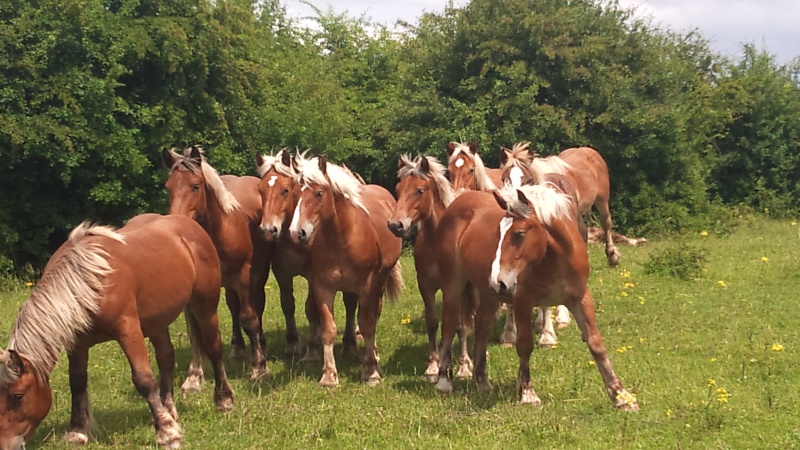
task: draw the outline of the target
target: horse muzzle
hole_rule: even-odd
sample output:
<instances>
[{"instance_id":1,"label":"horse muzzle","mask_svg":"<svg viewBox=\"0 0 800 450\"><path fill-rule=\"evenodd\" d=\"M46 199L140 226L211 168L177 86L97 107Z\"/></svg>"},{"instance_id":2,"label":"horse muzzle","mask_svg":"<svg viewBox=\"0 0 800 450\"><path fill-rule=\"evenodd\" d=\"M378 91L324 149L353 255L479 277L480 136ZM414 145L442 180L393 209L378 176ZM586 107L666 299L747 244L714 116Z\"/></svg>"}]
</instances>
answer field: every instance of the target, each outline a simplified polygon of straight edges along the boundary
<instances>
[{"instance_id":1,"label":"horse muzzle","mask_svg":"<svg viewBox=\"0 0 800 450\"><path fill-rule=\"evenodd\" d=\"M280 233L280 227L274 224L263 224L263 223L259 226L259 230L267 241L275 241L279 239Z\"/></svg>"},{"instance_id":2,"label":"horse muzzle","mask_svg":"<svg viewBox=\"0 0 800 450\"><path fill-rule=\"evenodd\" d=\"M499 277L495 280L490 280L490 286L495 293L502 296L512 296L515 294L517 287L517 282L516 277Z\"/></svg>"},{"instance_id":3,"label":"horse muzzle","mask_svg":"<svg viewBox=\"0 0 800 450\"><path fill-rule=\"evenodd\" d=\"M292 240L301 245L308 245L311 239L312 234L313 230L307 230L302 227L298 227L291 230L290 233Z\"/></svg>"},{"instance_id":4,"label":"horse muzzle","mask_svg":"<svg viewBox=\"0 0 800 450\"><path fill-rule=\"evenodd\" d=\"M410 228L410 221L399 221L401 220L393 221L390 220L387 225L390 231L397 237L401 238L405 236L408 232Z\"/></svg>"}]
</instances>

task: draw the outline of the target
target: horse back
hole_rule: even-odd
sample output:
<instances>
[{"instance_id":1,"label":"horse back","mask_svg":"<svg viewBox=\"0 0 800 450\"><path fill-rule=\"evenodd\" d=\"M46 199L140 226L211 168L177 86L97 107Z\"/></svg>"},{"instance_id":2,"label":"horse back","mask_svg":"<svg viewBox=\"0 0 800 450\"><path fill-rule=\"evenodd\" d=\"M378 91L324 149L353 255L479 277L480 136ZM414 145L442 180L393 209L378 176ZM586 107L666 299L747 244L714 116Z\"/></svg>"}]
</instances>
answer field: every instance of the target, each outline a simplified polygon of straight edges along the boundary
<instances>
[{"instance_id":1,"label":"horse back","mask_svg":"<svg viewBox=\"0 0 800 450\"><path fill-rule=\"evenodd\" d=\"M124 244L105 239L104 246L109 255L109 262L114 271L109 275L101 314L108 317L122 316L133 300L144 332L156 331L173 322L193 298L218 299L220 286L220 265L216 250L209 236L197 222L183 216L146 217L146 224L134 218L132 227L126 226L118 230L125 240Z\"/></svg>"}]
</instances>

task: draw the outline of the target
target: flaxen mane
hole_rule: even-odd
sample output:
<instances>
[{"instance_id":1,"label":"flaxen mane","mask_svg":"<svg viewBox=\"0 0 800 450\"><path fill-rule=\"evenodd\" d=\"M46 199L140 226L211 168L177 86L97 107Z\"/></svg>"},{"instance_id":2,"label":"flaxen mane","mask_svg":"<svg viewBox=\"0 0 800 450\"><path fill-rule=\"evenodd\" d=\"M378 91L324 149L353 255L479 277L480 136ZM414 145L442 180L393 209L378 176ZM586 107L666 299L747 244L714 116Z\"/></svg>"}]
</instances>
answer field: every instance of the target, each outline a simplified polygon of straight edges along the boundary
<instances>
[{"instance_id":1,"label":"flaxen mane","mask_svg":"<svg viewBox=\"0 0 800 450\"><path fill-rule=\"evenodd\" d=\"M550 226L555 219L567 217L572 217L572 211L574 205L568 196L560 192L554 184L548 182L535 185L526 185L516 189L509 186L504 187L500 194L507 200L507 211L511 214L518 217L527 218L533 213L546 226ZM522 203L517 197L517 191L520 191L527 197L529 205Z\"/></svg>"},{"instance_id":2,"label":"flaxen mane","mask_svg":"<svg viewBox=\"0 0 800 450\"><path fill-rule=\"evenodd\" d=\"M224 212L228 214L241 207L239 202L224 185L218 173L206 160L203 149L198 146L188 146L183 149L183 154L179 153L176 147L170 150L175 162L171 170L175 170L179 165L194 173L202 173L207 186L218 200ZM196 161L190 157L190 153L193 147L199 151L201 156L201 163L198 165Z\"/></svg>"},{"instance_id":3,"label":"flaxen mane","mask_svg":"<svg viewBox=\"0 0 800 450\"><path fill-rule=\"evenodd\" d=\"M328 187L334 192L341 194L346 198L354 205L368 212L366 207L363 202L362 194L363 182L360 178L355 175L346 167L327 162L326 167L327 176L319 169L319 157L313 157L308 159L298 159L297 164L297 172L296 176L299 184L303 186L310 184L316 184Z\"/></svg>"},{"instance_id":4,"label":"flaxen mane","mask_svg":"<svg viewBox=\"0 0 800 450\"><path fill-rule=\"evenodd\" d=\"M431 179L438 190L439 197L446 208L455 199L455 194L452 186L445 176L446 168L435 158L431 156L417 156L413 161L409 156L404 154L400 158L401 162L401 166L398 171L398 178L402 179L409 175L414 175L426 180ZM420 161L424 157L428 160L429 170L426 174L420 170Z\"/></svg>"},{"instance_id":5,"label":"flaxen mane","mask_svg":"<svg viewBox=\"0 0 800 450\"><path fill-rule=\"evenodd\" d=\"M78 335L89 330L93 323L93 316L99 312L98 302L104 288L104 278L112 272L108 259L109 255L97 241L84 239L91 236L103 236L121 243L125 242L123 237L111 228L82 223L71 232L66 249L57 259L51 260L33 292L22 306L12 329L8 349L15 351L29 361L40 384L47 383L47 376L55 365L62 349L70 350L74 344ZM21 374L0 370L0 387L16 380Z\"/></svg>"},{"instance_id":6,"label":"flaxen mane","mask_svg":"<svg viewBox=\"0 0 800 450\"><path fill-rule=\"evenodd\" d=\"M262 156L264 163L257 167L258 175L263 178L266 173L273 169L278 173L286 176L293 177L295 174L293 167L283 164L282 159L282 155L284 152L288 153L288 149L282 148L275 156L269 155L264 155Z\"/></svg>"},{"instance_id":7,"label":"flaxen mane","mask_svg":"<svg viewBox=\"0 0 800 450\"><path fill-rule=\"evenodd\" d=\"M473 161L475 166L475 174L477 186L477 190L484 191L490 191L497 188L487 174L485 166L480 156L476 153L471 152L467 143L459 143L453 142L455 149L449 159L450 164L451 163L456 160L461 153L462 153Z\"/></svg>"}]
</instances>

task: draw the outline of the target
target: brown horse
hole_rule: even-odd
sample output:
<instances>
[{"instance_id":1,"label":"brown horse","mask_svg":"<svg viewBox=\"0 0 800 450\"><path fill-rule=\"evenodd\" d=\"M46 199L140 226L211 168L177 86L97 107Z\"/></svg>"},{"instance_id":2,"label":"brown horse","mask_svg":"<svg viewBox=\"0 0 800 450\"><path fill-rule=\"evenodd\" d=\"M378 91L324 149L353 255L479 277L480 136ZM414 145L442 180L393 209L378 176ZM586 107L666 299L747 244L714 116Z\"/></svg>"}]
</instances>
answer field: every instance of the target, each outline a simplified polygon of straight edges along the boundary
<instances>
[{"instance_id":1,"label":"brown horse","mask_svg":"<svg viewBox=\"0 0 800 450\"><path fill-rule=\"evenodd\" d=\"M502 186L501 170L486 168L478 152L477 143L473 141L468 144L451 142L446 143L446 150L449 158L448 167L449 178L456 193L459 194L469 190L490 191Z\"/></svg>"},{"instance_id":2,"label":"brown horse","mask_svg":"<svg viewBox=\"0 0 800 450\"><path fill-rule=\"evenodd\" d=\"M634 396L625 389L613 370L595 320L595 311L591 293L588 288L589 265L586 245L578 229L577 209L567 196L549 185L522 186L519 190L510 187L494 193L468 192L456 199L446 211L437 230L439 263L443 284L443 307L440 364L440 378L435 387L442 392L452 392L450 360L453 337L459 322L459 315L473 313L475 322L474 377L479 390L491 390L486 371L486 349L494 318L500 302L510 302L514 308L518 333L516 347L520 361L517 384L522 403L536 405L542 403L531 386L529 362L533 347L532 310L534 306L566 305L573 314L604 381L606 390L615 406L620 409L635 410L639 408Z\"/></svg>"},{"instance_id":3,"label":"brown horse","mask_svg":"<svg viewBox=\"0 0 800 450\"><path fill-rule=\"evenodd\" d=\"M219 261L211 239L197 223L183 217L146 215L117 230L83 224L73 230L67 240L50 259L36 288L22 307L13 327L7 350L0 351L0 449L21 449L48 413L51 405L49 377L62 349L68 350L70 389L72 393L72 414L65 440L83 445L88 439L90 415L87 391L88 349L99 342L118 340L129 361L136 390L147 400L153 414L158 444L178 449L182 436L173 399L174 352L168 327L184 311L194 345L199 345L211 361L215 375L214 399L219 410L232 410L233 396L222 362L222 349L217 319L220 285ZM160 385L155 381L144 337L153 344L159 369Z\"/></svg>"},{"instance_id":4,"label":"brown horse","mask_svg":"<svg viewBox=\"0 0 800 450\"><path fill-rule=\"evenodd\" d=\"M602 156L595 150L589 147L570 148L563 151L558 155L544 158L539 158L529 150L529 143L520 143L510 150L501 148L501 171L515 167L520 170L519 174L514 176L536 183L544 174L553 173L564 175L574 187L577 193L579 202L578 207L579 214L585 218L594 206L599 213L601 225L605 234L605 250L608 264L613 267L619 264L621 255L614 245L611 216L609 207L610 187L608 168ZM518 161L527 161L527 164L519 164Z\"/></svg>"},{"instance_id":5,"label":"brown horse","mask_svg":"<svg viewBox=\"0 0 800 450\"><path fill-rule=\"evenodd\" d=\"M263 334L260 322L260 316L264 308L264 289L269 269L269 249L257 229L262 215L257 191L258 179L254 177L225 177L233 190L228 189L222 177L206 161L199 146L187 146L182 155L173 150L163 152L164 163L171 170L166 185L170 199L170 214L183 215L197 221L210 236L217 250L221 264L222 280L233 322L232 355L237 357L245 345L240 331L243 327L251 343L253 369L251 379L256 380L269 374L263 350Z\"/></svg>"},{"instance_id":6,"label":"brown horse","mask_svg":"<svg viewBox=\"0 0 800 450\"><path fill-rule=\"evenodd\" d=\"M428 364L423 376L429 381L435 382L438 377L439 367L439 358L436 339L439 323L438 315L435 306L435 295L441 286L435 248L436 228L445 210L452 202L455 196L452 186L445 176L445 168L432 156L419 156L412 161L406 154L399 159L398 182L396 189L398 200L393 214L388 223L388 227L396 236L401 237L414 227L418 227L414 250L414 256L418 286L422 297L425 309L425 322L429 340ZM472 363L467 352L467 337L466 328L462 326L458 330L461 347L461 356L457 377L466 378L473 376L471 369Z\"/></svg>"},{"instance_id":7,"label":"brown horse","mask_svg":"<svg viewBox=\"0 0 800 450\"><path fill-rule=\"evenodd\" d=\"M403 287L401 267L398 260L401 252L401 240L391 234L386 225L396 202L389 192L377 185L365 185L346 168L328 163L322 156L300 161L297 168L297 181L300 187L300 193L289 228L291 238L302 245L309 245L312 271L309 278L309 282L316 308L306 308L312 334L308 346L323 344L323 373L319 383L323 386L337 386L339 382L333 351L336 334L336 325L333 319L333 301L336 290L356 296L358 307L358 322L364 341L362 380L372 384L380 383L381 377L375 340L377 323L382 309L382 293L386 292L390 300L396 299Z\"/></svg>"}]
</instances>

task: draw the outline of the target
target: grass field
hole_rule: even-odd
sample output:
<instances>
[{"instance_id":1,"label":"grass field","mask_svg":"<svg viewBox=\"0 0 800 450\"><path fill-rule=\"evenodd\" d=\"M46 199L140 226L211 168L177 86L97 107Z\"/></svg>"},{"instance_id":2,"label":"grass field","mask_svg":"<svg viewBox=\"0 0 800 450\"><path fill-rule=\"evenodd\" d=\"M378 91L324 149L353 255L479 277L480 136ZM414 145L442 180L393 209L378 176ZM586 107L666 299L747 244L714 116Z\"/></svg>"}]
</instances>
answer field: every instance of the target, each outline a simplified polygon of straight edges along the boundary
<instances>
[{"instance_id":1,"label":"grass field","mask_svg":"<svg viewBox=\"0 0 800 450\"><path fill-rule=\"evenodd\" d=\"M180 422L185 431L184 449L336 448L646 448L699 449L712 448L800 448L800 390L798 293L800 289L800 227L790 222L743 219L732 233L713 231L679 238L707 256L697 277L687 280L647 273L644 268L653 255L677 248L679 240L654 241L641 248L621 247L623 258L620 268L607 269L601 246L591 246L591 284L598 311L598 322L615 369L627 388L636 394L643 411L633 414L614 410L602 387L601 378L575 325L559 331L559 346L549 350L535 350L531 361L534 387L544 403L540 409L519 405L515 385L517 358L515 351L493 343L489 349L489 376L496 389L490 394L479 393L470 381L456 381L453 395L441 396L420 376L425 367L426 347L422 309L410 256L403 259L406 288L400 302L386 305L377 330L385 382L373 388L361 384L358 360L336 354L342 386L332 391L317 386L322 364L300 364L280 357L284 342L276 283L270 279L265 327L272 380L255 386L248 381L248 364L225 359L236 395L236 410L227 414L216 413L211 396L212 384L207 381L202 394L177 398ZM89 368L89 391L97 427L87 448L156 448L148 406L133 389L128 366L116 342L93 348ZM65 355L52 374L54 405L29 448L69 448L61 439L69 419L70 399ZM0 293L0 343L5 344L16 313L31 288ZM180 365L175 377L177 388L188 361L187 342L182 319L172 328ZM230 336L230 315L221 301L222 334L226 343ZM297 298L304 298L305 281L296 280ZM343 304L337 300L338 319L343 319ZM306 321L298 307L298 324Z\"/></svg>"}]
</instances>

